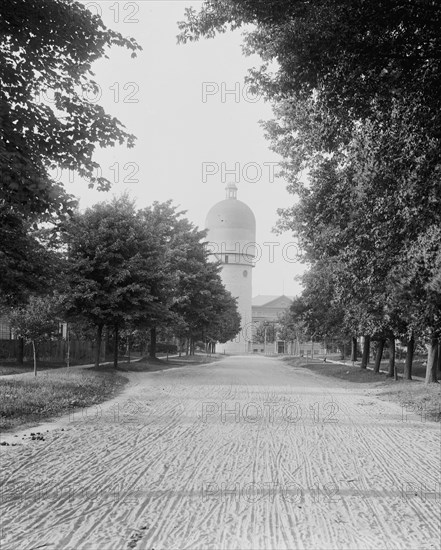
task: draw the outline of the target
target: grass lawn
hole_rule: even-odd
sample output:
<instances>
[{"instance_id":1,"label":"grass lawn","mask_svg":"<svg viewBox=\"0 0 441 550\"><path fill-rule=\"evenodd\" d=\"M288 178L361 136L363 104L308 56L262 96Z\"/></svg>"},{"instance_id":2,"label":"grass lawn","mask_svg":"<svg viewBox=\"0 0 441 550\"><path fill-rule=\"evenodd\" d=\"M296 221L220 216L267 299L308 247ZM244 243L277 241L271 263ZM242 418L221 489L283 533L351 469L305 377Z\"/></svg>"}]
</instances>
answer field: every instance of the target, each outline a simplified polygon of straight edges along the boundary
<instances>
[{"instance_id":1,"label":"grass lawn","mask_svg":"<svg viewBox=\"0 0 441 550\"><path fill-rule=\"evenodd\" d=\"M14 374L20 374L22 373L33 372L34 368L33 360L27 360L23 362L23 365L19 365L15 359L9 360L0 360L0 376ZM67 368L66 361L57 361L37 360L37 372L54 369ZM89 364L93 363L94 361L90 359L85 360L70 361L70 366L75 366ZM113 362L113 357L109 356L102 362ZM119 361L126 361L126 357L120 356ZM133 360L137 359L133 356Z\"/></svg>"},{"instance_id":2,"label":"grass lawn","mask_svg":"<svg viewBox=\"0 0 441 550\"><path fill-rule=\"evenodd\" d=\"M294 358L285 359L290 364L294 366L307 368L312 371L325 376L330 376L334 378L338 378L342 380L359 383L372 383L387 380L386 374L382 373L375 374L370 370L354 367L353 368L351 362L346 365L329 363L322 360L316 360L312 361L310 358L308 362L303 358L296 357Z\"/></svg>"},{"instance_id":3,"label":"grass lawn","mask_svg":"<svg viewBox=\"0 0 441 550\"><path fill-rule=\"evenodd\" d=\"M420 415L422 420L441 421L441 384L434 384L426 385L420 381L408 381L401 379L397 381L383 373L374 374L371 370L354 367L350 364L346 365L327 363L317 361L306 363L304 358L285 358L284 361L293 366L307 369L318 374L340 379L350 383L364 385L361 387L372 389L379 399L389 400L399 403L403 408L403 413L409 412Z\"/></svg>"},{"instance_id":4,"label":"grass lawn","mask_svg":"<svg viewBox=\"0 0 441 550\"><path fill-rule=\"evenodd\" d=\"M33 360L28 360L23 362L23 365L19 365L14 359L12 360L0 360L0 376L14 374L19 374L29 372L33 372L34 369ZM37 361L37 372L41 370L53 369L66 368L66 363L63 361L42 361ZM71 366L74 366L83 363L73 362L72 361Z\"/></svg>"},{"instance_id":5,"label":"grass lawn","mask_svg":"<svg viewBox=\"0 0 441 550\"><path fill-rule=\"evenodd\" d=\"M400 380L394 383L389 378L388 383L385 387L380 388L377 394L377 398L395 401L401 405L403 409L403 417L410 413L417 414L422 422L429 420L441 422L441 384L434 384L426 385L422 382L418 381L410 381Z\"/></svg>"},{"instance_id":6,"label":"grass lawn","mask_svg":"<svg viewBox=\"0 0 441 550\"><path fill-rule=\"evenodd\" d=\"M412 369L412 375L420 377L425 378L426 372L426 361L427 357L415 357L413 362ZM397 372L399 377L403 375L404 371L405 361L404 359L396 359ZM388 371L388 360L382 360L380 366L380 370ZM372 359L369 365L371 368L374 366L374 362Z\"/></svg>"},{"instance_id":7,"label":"grass lawn","mask_svg":"<svg viewBox=\"0 0 441 550\"><path fill-rule=\"evenodd\" d=\"M5 431L21 426L38 423L48 418L66 414L73 408L87 407L102 402L115 396L124 386L129 381L111 368L102 367L98 370L89 369L68 371L65 369L59 372L53 371L40 374L36 377L14 378L0 378L0 430Z\"/></svg>"},{"instance_id":8,"label":"grass lawn","mask_svg":"<svg viewBox=\"0 0 441 550\"><path fill-rule=\"evenodd\" d=\"M8 363L4 362L0 365L0 432L41 422L47 419L66 414L73 409L77 409L101 403L116 396L128 381L123 372L149 372L182 366L210 363L219 360L222 356L199 354L194 356L172 357L167 361L165 357L152 360L147 358L129 363L123 360L119 363L118 370L114 370L112 365L102 365L98 368L78 369L67 370L64 363L40 362L38 368L43 372L38 372L37 377L13 378L1 376L7 374L19 374L34 371L32 362L21 367L14 362Z\"/></svg>"},{"instance_id":9,"label":"grass lawn","mask_svg":"<svg viewBox=\"0 0 441 550\"><path fill-rule=\"evenodd\" d=\"M139 361L129 363L120 364L118 370L134 372L150 372L188 365L206 364L218 361L226 356L220 355L213 354L209 357L205 353L201 354L177 357L178 356L169 357L168 362L165 356L160 356L155 359L143 358Z\"/></svg>"}]
</instances>

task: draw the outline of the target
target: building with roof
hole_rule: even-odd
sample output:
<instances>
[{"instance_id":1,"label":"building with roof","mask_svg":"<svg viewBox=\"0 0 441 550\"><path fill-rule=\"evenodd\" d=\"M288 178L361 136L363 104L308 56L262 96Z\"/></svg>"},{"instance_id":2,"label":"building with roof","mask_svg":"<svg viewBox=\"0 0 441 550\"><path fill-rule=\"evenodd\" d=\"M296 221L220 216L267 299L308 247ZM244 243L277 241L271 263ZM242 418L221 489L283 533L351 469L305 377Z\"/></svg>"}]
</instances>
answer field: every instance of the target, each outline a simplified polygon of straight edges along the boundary
<instances>
[{"instance_id":1,"label":"building with roof","mask_svg":"<svg viewBox=\"0 0 441 550\"><path fill-rule=\"evenodd\" d=\"M239 354L251 351L252 335L252 276L256 247L256 223L254 214L248 205L237 199L237 186L232 183L226 186L226 198L213 206L207 214L205 226L207 230L207 248L214 258L222 264L221 277L224 285L238 301L238 308L241 318L241 333L232 341L217 346L217 352L224 353Z\"/></svg>"},{"instance_id":2,"label":"building with roof","mask_svg":"<svg viewBox=\"0 0 441 550\"><path fill-rule=\"evenodd\" d=\"M288 353L288 347L287 343L277 338L278 328L278 319L292 303L293 297L282 295L258 295L252 299L252 319L254 326L254 334L256 335L259 325L264 324L266 328L264 342L255 337L253 341L252 350L254 353L279 354Z\"/></svg>"},{"instance_id":3,"label":"building with roof","mask_svg":"<svg viewBox=\"0 0 441 550\"><path fill-rule=\"evenodd\" d=\"M326 353L322 343L309 341L305 342L297 340L287 341L280 339L280 328L278 325L278 319L292 304L294 297L283 295L258 295L252 299L252 319L255 326L255 334L258 325L262 323L266 324L264 341L255 338L250 351L255 353L276 354L287 354L298 355L308 357L315 357Z\"/></svg>"},{"instance_id":4,"label":"building with roof","mask_svg":"<svg viewBox=\"0 0 441 550\"><path fill-rule=\"evenodd\" d=\"M283 295L279 296L275 295L258 295L252 299L252 318L253 322L272 321L276 321L285 310L290 307L293 301L293 297Z\"/></svg>"}]
</instances>

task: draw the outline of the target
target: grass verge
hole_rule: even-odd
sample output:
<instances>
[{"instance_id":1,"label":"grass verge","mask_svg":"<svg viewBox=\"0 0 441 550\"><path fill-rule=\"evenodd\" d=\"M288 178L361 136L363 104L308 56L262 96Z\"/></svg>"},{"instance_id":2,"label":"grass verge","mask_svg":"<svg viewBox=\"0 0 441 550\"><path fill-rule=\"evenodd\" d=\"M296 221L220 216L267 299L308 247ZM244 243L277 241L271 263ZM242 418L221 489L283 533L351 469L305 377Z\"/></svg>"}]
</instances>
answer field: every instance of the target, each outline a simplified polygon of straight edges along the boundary
<instances>
[{"instance_id":1,"label":"grass verge","mask_svg":"<svg viewBox=\"0 0 441 550\"><path fill-rule=\"evenodd\" d=\"M15 374L20 374L29 372L33 372L34 368L33 361L24 361L23 365L19 365L15 360L2 360L0 366L0 376ZM37 370L38 372L43 370L52 369L66 368L66 363L62 361L38 361L37 366ZM71 362L71 367L82 363Z\"/></svg>"},{"instance_id":2,"label":"grass verge","mask_svg":"<svg viewBox=\"0 0 441 550\"><path fill-rule=\"evenodd\" d=\"M164 370L181 366L198 365L208 364L220 360L226 356L220 355L214 355L208 356L204 354L178 357L173 356L168 360L164 357L153 359L147 358L143 358L139 361L121 364L117 370L132 372L152 372L160 370Z\"/></svg>"},{"instance_id":3,"label":"grass verge","mask_svg":"<svg viewBox=\"0 0 441 550\"><path fill-rule=\"evenodd\" d=\"M362 388L372 389L375 396L379 399L393 401L400 404L404 414L417 414L422 420L441 421L441 384L434 384L426 385L420 381L408 381L400 379L396 381L382 373L375 374L370 370L344 365L320 362L305 363L305 358L290 358L284 360L294 367L304 368L321 375L338 379L353 384L360 384Z\"/></svg>"},{"instance_id":4,"label":"grass verge","mask_svg":"<svg viewBox=\"0 0 441 550\"><path fill-rule=\"evenodd\" d=\"M5 431L30 424L39 423L46 419L66 414L73 408L86 407L103 402L117 395L129 380L111 369L101 368L95 371L91 369L58 372L54 371L42 373L35 378L28 377L21 379L14 379L0 378L0 430Z\"/></svg>"},{"instance_id":5,"label":"grass verge","mask_svg":"<svg viewBox=\"0 0 441 550\"><path fill-rule=\"evenodd\" d=\"M23 362L23 365L18 364L16 360L12 359L13 360L0 360L0 376L33 372L34 369L33 360L27 360ZM66 362L63 361L42 360L37 361L37 372L40 373L40 371L67 368ZM69 366L89 365L95 362L93 359L88 358L83 360L72 360ZM113 362L113 356L108 356L101 361L104 363L109 362ZM119 360L121 362L127 361L126 357L120 355ZM137 359L133 356L133 360Z\"/></svg>"},{"instance_id":6,"label":"grass verge","mask_svg":"<svg viewBox=\"0 0 441 550\"><path fill-rule=\"evenodd\" d=\"M441 422L441 384L435 384L426 385L421 381L408 381L402 380L395 382L389 379L389 384L385 387L380 388L375 397L385 400L390 400L398 403L402 406L403 418L415 413L419 418L423 422L427 420Z\"/></svg>"},{"instance_id":7,"label":"grass verge","mask_svg":"<svg viewBox=\"0 0 441 550\"><path fill-rule=\"evenodd\" d=\"M354 383L368 383L379 382L387 380L386 374L382 373L374 374L371 370L352 367L349 363L348 365L336 364L320 361L314 361L310 360L307 364L304 358L295 357L293 358L286 359L288 363L296 367L306 368L318 374Z\"/></svg>"}]
</instances>

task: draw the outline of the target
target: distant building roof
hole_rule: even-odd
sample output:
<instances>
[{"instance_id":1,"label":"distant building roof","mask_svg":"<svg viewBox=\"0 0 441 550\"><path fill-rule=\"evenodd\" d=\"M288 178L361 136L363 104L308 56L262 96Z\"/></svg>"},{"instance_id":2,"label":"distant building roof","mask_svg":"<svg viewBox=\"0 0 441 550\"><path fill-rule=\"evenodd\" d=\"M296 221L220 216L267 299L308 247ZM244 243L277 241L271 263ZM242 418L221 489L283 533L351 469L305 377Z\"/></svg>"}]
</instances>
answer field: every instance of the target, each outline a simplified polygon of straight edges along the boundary
<instances>
[{"instance_id":1,"label":"distant building roof","mask_svg":"<svg viewBox=\"0 0 441 550\"><path fill-rule=\"evenodd\" d=\"M292 302L294 298L293 296L277 295L258 295L252 299L252 306L256 307L260 307L268 305L277 300L277 301L282 298L285 298Z\"/></svg>"}]
</instances>

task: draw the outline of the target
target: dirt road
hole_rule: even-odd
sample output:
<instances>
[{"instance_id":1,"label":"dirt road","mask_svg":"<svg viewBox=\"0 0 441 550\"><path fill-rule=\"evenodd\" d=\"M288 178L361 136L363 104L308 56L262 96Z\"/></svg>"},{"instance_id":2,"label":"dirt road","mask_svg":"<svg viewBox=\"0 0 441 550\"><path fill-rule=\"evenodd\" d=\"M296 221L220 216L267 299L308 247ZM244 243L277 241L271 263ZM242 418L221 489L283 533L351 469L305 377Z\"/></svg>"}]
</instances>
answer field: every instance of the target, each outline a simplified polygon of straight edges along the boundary
<instances>
[{"instance_id":1,"label":"dirt road","mask_svg":"<svg viewBox=\"0 0 441 550\"><path fill-rule=\"evenodd\" d=\"M131 384L122 396L97 408L78 412L52 426L28 431L44 433L44 440L29 441L21 435L7 439L24 445L1 447L1 549L167 549L420 549L439 548L441 540L440 487L441 443L440 423L430 422L394 404L374 399L364 390L347 388L341 381L322 377L274 359L259 357L237 357L204 366L191 366L143 374L131 373Z\"/></svg>"}]
</instances>

